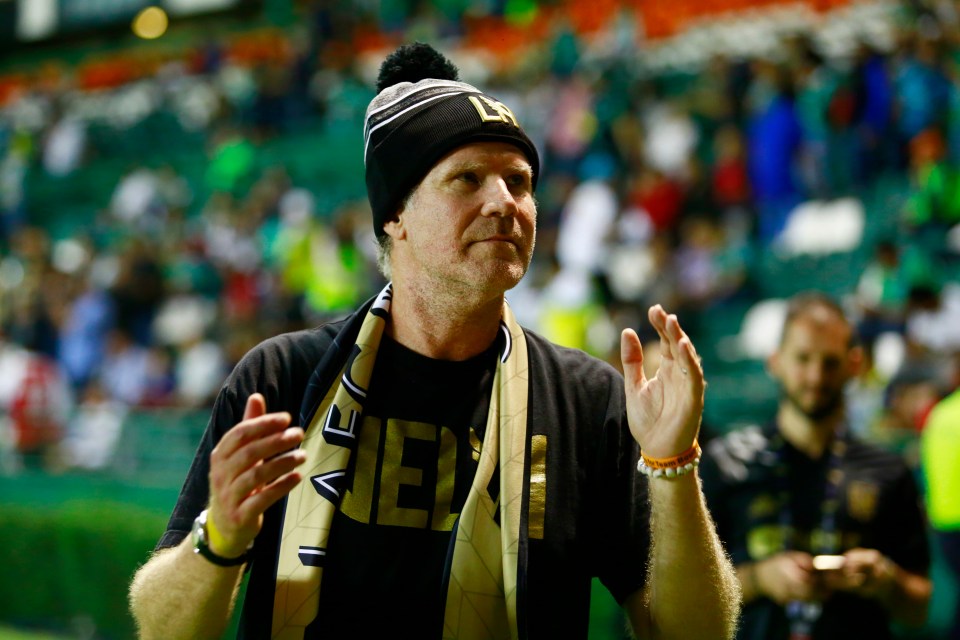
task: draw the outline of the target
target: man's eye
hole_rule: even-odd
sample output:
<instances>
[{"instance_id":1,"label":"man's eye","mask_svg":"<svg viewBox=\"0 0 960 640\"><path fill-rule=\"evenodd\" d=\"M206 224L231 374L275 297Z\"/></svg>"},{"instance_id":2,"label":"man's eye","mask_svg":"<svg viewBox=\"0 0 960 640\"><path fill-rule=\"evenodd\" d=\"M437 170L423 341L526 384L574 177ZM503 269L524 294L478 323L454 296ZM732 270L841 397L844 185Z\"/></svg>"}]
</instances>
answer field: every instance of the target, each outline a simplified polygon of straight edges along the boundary
<instances>
[{"instance_id":1,"label":"man's eye","mask_svg":"<svg viewBox=\"0 0 960 640\"><path fill-rule=\"evenodd\" d=\"M529 180L527 176L523 174L514 174L508 177L507 181L510 186L519 187L525 187L529 185Z\"/></svg>"},{"instance_id":2,"label":"man's eye","mask_svg":"<svg viewBox=\"0 0 960 640\"><path fill-rule=\"evenodd\" d=\"M473 172L464 172L459 176L462 181L467 182L471 184L479 184L479 178L477 174Z\"/></svg>"}]
</instances>

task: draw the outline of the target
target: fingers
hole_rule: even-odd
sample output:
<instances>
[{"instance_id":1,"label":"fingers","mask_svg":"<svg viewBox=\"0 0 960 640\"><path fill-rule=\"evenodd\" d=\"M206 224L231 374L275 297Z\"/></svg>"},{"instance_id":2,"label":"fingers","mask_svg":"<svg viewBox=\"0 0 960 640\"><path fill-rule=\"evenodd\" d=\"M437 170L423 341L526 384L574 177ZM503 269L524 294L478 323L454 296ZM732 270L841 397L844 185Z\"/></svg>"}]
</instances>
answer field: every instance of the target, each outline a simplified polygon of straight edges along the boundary
<instances>
[{"instance_id":1,"label":"fingers","mask_svg":"<svg viewBox=\"0 0 960 640\"><path fill-rule=\"evenodd\" d=\"M271 506L290 492L304 478L298 471L293 471L278 478L258 492L249 497L239 506L238 513L241 519L252 520L264 512Z\"/></svg>"},{"instance_id":2,"label":"fingers","mask_svg":"<svg viewBox=\"0 0 960 640\"><path fill-rule=\"evenodd\" d=\"M632 329L623 329L621 336L621 358L623 366L625 382L629 386L646 383L646 378L643 369L643 352L640 340L636 332Z\"/></svg>"},{"instance_id":3,"label":"fingers","mask_svg":"<svg viewBox=\"0 0 960 640\"><path fill-rule=\"evenodd\" d=\"M280 433L250 443L238 450L231 458L224 461L225 478L230 479L225 487L226 497L232 504L239 504L252 492L259 490L261 486L272 482L279 476L305 461L306 457L305 453L299 449L291 450L299 445L303 438L303 430L297 427L292 427Z\"/></svg>"},{"instance_id":4,"label":"fingers","mask_svg":"<svg viewBox=\"0 0 960 640\"><path fill-rule=\"evenodd\" d=\"M847 591L851 591L867 595L881 591L891 585L896 580L896 565L888 558L878 550L858 548L848 551L844 554L846 561L840 573L843 582L840 588Z\"/></svg>"},{"instance_id":5,"label":"fingers","mask_svg":"<svg viewBox=\"0 0 960 640\"><path fill-rule=\"evenodd\" d=\"M702 395L704 388L704 381L702 365L689 338L685 336L678 343L679 356L677 360L683 370L684 375L690 378L692 385L692 389L695 395Z\"/></svg>"},{"instance_id":6,"label":"fingers","mask_svg":"<svg viewBox=\"0 0 960 640\"><path fill-rule=\"evenodd\" d=\"M297 448L303 442L304 432L300 427L290 427L291 415L286 412L266 413L266 403L262 394L252 394L247 400L242 420L225 434L210 455L209 483L210 487L209 520L212 531L214 526L218 532L217 548L222 555L232 557L243 552L262 526L263 512L297 485L303 477L294 469L306 460L306 454Z\"/></svg>"},{"instance_id":7,"label":"fingers","mask_svg":"<svg viewBox=\"0 0 960 640\"><path fill-rule=\"evenodd\" d=\"M674 355L670 347L670 341L666 328L668 316L662 306L658 304L651 307L648 311L648 319L657 332L660 338L660 342L661 358L672 360Z\"/></svg>"},{"instance_id":8,"label":"fingers","mask_svg":"<svg viewBox=\"0 0 960 640\"><path fill-rule=\"evenodd\" d=\"M265 399L261 393L254 393L248 397L243 417L244 421L266 414L266 404Z\"/></svg>"},{"instance_id":9,"label":"fingers","mask_svg":"<svg viewBox=\"0 0 960 640\"><path fill-rule=\"evenodd\" d=\"M675 314L669 314L658 304L649 309L648 316L651 323L658 333L661 339L661 345L664 355L672 359L680 359L682 355L681 341L685 340L690 343L689 338L682 329Z\"/></svg>"},{"instance_id":10,"label":"fingers","mask_svg":"<svg viewBox=\"0 0 960 640\"><path fill-rule=\"evenodd\" d=\"M692 342L680 325L676 315L668 313L658 304L650 308L648 314L651 323L660 336L661 344L662 358L674 361L685 375L692 374L695 384L695 390L703 386L702 368L700 359Z\"/></svg>"},{"instance_id":11,"label":"fingers","mask_svg":"<svg viewBox=\"0 0 960 640\"><path fill-rule=\"evenodd\" d=\"M224 435L214 450L212 455L218 455L225 458L230 456L247 443L282 431L288 427L292 419L289 413L285 412L262 414L239 423Z\"/></svg>"}]
</instances>

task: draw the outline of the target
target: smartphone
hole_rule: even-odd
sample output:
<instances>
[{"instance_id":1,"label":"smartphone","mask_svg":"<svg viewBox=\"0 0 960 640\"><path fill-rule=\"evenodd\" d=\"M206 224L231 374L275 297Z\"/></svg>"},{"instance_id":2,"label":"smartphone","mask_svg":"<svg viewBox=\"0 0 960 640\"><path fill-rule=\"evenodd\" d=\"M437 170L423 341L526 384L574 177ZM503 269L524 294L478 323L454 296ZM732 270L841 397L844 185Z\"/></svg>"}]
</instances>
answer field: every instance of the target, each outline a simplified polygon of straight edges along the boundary
<instances>
[{"instance_id":1,"label":"smartphone","mask_svg":"<svg viewBox=\"0 0 960 640\"><path fill-rule=\"evenodd\" d=\"M814 570L817 571L835 571L843 568L845 561L845 557L842 555L818 555L813 557L812 561Z\"/></svg>"}]
</instances>

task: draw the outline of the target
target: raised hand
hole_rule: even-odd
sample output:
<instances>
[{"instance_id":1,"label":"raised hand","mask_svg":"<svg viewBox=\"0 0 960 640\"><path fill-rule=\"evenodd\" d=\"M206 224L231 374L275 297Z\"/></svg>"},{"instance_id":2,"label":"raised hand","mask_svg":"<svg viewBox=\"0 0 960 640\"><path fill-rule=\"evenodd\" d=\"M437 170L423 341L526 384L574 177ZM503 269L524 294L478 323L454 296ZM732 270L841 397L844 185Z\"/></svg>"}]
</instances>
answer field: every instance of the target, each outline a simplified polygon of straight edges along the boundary
<instances>
[{"instance_id":1,"label":"raised hand","mask_svg":"<svg viewBox=\"0 0 960 640\"><path fill-rule=\"evenodd\" d=\"M237 557L243 554L260 530L265 510L292 490L302 479L301 474L294 469L306 460L305 452L296 448L303 441L304 433L300 427L289 427L292 418L288 412L266 413L265 397L257 393L248 398L242 421L226 433L211 453L209 478L210 490L210 503L208 513L209 544L213 552L226 557Z\"/></svg>"},{"instance_id":2,"label":"raised hand","mask_svg":"<svg viewBox=\"0 0 960 640\"><path fill-rule=\"evenodd\" d=\"M643 353L639 338L633 329L625 329L621 336L621 355L624 372L628 420L631 431L645 455L654 458L669 458L679 454L691 446L698 433L703 411L705 382L699 359L691 341L681 328L675 315L668 315L659 304L649 309L649 320L660 336L661 360L659 368L654 377L648 380L643 371Z\"/></svg>"}]
</instances>

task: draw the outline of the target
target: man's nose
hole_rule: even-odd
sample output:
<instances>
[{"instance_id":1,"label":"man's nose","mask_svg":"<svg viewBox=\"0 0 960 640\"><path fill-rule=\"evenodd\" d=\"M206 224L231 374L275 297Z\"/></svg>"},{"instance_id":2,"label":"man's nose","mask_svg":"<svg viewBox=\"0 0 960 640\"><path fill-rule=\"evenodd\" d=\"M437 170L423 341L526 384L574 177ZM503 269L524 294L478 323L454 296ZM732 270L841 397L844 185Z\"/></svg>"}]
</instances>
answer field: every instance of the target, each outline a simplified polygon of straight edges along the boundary
<instances>
[{"instance_id":1,"label":"man's nose","mask_svg":"<svg viewBox=\"0 0 960 640\"><path fill-rule=\"evenodd\" d=\"M806 371L806 377L809 384L818 386L822 385L826 378L825 366L818 364L811 364Z\"/></svg>"},{"instance_id":2,"label":"man's nose","mask_svg":"<svg viewBox=\"0 0 960 640\"><path fill-rule=\"evenodd\" d=\"M507 217L516 215L518 211L518 206L513 194L504 179L500 177L496 177L486 181L483 192L484 198L484 203L481 210L481 215L488 217Z\"/></svg>"}]
</instances>

